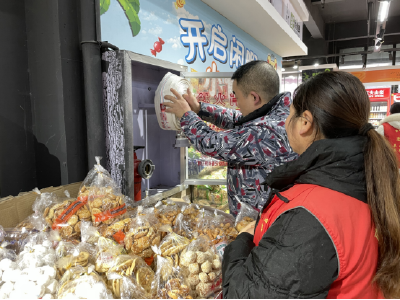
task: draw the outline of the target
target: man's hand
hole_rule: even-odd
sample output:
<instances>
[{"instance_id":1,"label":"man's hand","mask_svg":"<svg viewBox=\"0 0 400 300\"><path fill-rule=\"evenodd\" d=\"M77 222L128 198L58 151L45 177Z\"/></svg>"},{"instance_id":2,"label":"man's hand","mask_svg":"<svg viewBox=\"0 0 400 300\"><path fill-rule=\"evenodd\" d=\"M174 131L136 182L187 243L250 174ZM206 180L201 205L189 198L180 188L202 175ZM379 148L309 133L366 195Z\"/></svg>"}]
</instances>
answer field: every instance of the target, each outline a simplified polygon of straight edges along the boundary
<instances>
[{"instance_id":1,"label":"man's hand","mask_svg":"<svg viewBox=\"0 0 400 300\"><path fill-rule=\"evenodd\" d=\"M246 232L252 234L250 235L254 235L255 229L255 225L256 221L254 221L250 223L245 227L241 230L239 234L243 232Z\"/></svg>"},{"instance_id":2,"label":"man's hand","mask_svg":"<svg viewBox=\"0 0 400 300\"><path fill-rule=\"evenodd\" d=\"M190 107L192 111L193 111L197 114L198 114L201 108L201 106L197 99L196 98L192 93L189 87L187 90L187 94L183 94L182 97L186 100Z\"/></svg>"},{"instance_id":3,"label":"man's hand","mask_svg":"<svg viewBox=\"0 0 400 300\"><path fill-rule=\"evenodd\" d=\"M188 103L175 89L171 89L170 91L176 96L170 96L168 95L163 98L172 101L170 102L165 102L162 104L169 108L165 110L167 111L166 112L175 114L180 120L184 114L189 111L191 111L191 109Z\"/></svg>"}]
</instances>

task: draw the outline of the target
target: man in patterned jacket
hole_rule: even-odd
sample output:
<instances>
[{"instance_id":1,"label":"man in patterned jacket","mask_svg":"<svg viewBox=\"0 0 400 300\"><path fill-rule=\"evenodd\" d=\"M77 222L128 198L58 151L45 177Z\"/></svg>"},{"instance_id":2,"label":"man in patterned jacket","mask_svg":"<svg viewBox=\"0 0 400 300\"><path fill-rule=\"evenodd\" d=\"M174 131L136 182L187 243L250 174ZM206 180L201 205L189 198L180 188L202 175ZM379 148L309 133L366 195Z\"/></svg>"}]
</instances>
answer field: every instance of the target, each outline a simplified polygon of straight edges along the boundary
<instances>
[{"instance_id":1,"label":"man in patterned jacket","mask_svg":"<svg viewBox=\"0 0 400 300\"><path fill-rule=\"evenodd\" d=\"M289 107L291 102L290 93L279 94L279 76L272 66L264 61L252 61L238 68L233 75L233 88L240 111L209 104L198 102L188 88L187 94L179 95L175 90L171 89L175 96L165 96L165 98L173 102L163 103L169 108L165 111L175 114L181 121L181 126L184 133L198 151L211 157L228 163L227 184L230 211L235 217L240 207L239 201L245 202L259 211L268 199L269 190L265 190L260 184L265 181L266 176L277 166L297 158L288 142L285 129L285 121L289 113ZM210 129L203 120L211 123L226 130L221 132L216 132Z\"/></svg>"}]
</instances>

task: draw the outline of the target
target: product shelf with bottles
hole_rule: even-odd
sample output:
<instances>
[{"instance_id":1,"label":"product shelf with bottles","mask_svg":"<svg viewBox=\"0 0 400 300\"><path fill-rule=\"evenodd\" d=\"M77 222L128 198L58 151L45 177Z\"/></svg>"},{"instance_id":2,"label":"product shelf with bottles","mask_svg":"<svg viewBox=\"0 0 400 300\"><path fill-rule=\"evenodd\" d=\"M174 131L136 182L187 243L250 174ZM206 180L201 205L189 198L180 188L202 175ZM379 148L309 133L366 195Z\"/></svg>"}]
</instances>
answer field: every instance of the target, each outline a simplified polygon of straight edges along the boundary
<instances>
[{"instance_id":1,"label":"product shelf with bottles","mask_svg":"<svg viewBox=\"0 0 400 300\"><path fill-rule=\"evenodd\" d=\"M371 101L371 106L370 115L369 119L371 124L376 127L379 126L379 122L384 118L385 118L388 113L388 102L386 101L382 101L376 102Z\"/></svg>"}]
</instances>

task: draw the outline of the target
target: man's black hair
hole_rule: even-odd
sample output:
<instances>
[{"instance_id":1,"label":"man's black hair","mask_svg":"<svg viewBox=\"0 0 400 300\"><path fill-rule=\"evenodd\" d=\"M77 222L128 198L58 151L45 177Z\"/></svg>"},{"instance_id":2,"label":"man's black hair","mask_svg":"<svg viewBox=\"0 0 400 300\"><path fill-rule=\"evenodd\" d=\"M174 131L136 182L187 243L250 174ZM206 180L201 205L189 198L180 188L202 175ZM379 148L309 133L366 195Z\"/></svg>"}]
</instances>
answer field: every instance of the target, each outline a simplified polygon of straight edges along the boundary
<instances>
[{"instance_id":1,"label":"man's black hair","mask_svg":"<svg viewBox=\"0 0 400 300\"><path fill-rule=\"evenodd\" d=\"M232 76L232 80L236 80L237 85L245 96L249 95L250 92L255 91L266 103L279 93L280 80L277 72L269 63L265 61L258 60L249 62L241 66L236 70Z\"/></svg>"},{"instance_id":2,"label":"man's black hair","mask_svg":"<svg viewBox=\"0 0 400 300\"><path fill-rule=\"evenodd\" d=\"M392 105L390 109L390 114L395 114L400 113L400 102L397 102L393 104Z\"/></svg>"}]
</instances>

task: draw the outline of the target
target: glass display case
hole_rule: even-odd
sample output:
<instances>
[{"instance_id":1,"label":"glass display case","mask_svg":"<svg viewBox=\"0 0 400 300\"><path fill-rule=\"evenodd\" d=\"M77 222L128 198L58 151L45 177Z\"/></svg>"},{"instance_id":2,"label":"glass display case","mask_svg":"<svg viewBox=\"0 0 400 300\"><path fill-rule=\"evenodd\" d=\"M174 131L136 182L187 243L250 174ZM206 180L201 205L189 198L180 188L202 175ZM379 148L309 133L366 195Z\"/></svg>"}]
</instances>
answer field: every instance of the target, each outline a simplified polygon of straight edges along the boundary
<instances>
[{"instance_id":1,"label":"glass display case","mask_svg":"<svg viewBox=\"0 0 400 300\"><path fill-rule=\"evenodd\" d=\"M182 72L181 76L189 80L192 88L192 92L200 102L222 106L231 109L238 109L235 95L233 92L233 82L231 79L233 73L229 72ZM226 185L227 167L227 163L223 161L217 160L202 154L192 146L186 149L187 160L185 184L190 185ZM219 128L212 124L208 123L206 124L216 132L224 130Z\"/></svg>"}]
</instances>

